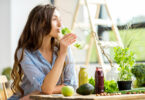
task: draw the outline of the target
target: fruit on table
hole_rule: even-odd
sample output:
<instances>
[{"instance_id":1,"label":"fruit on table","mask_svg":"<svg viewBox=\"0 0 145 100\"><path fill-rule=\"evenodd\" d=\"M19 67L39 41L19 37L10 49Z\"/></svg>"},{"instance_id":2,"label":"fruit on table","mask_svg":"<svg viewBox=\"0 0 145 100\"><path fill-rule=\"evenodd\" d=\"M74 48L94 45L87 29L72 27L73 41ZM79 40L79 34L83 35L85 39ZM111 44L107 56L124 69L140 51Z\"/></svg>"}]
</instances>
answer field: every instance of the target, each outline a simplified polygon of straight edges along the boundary
<instances>
[{"instance_id":1,"label":"fruit on table","mask_svg":"<svg viewBox=\"0 0 145 100\"><path fill-rule=\"evenodd\" d=\"M76 91L77 93L83 95L87 95L92 94L94 90L94 86L88 83L81 85Z\"/></svg>"},{"instance_id":2,"label":"fruit on table","mask_svg":"<svg viewBox=\"0 0 145 100\"><path fill-rule=\"evenodd\" d=\"M62 86L61 93L65 96L72 96L74 93L74 88L71 86L64 86L63 88Z\"/></svg>"}]
</instances>

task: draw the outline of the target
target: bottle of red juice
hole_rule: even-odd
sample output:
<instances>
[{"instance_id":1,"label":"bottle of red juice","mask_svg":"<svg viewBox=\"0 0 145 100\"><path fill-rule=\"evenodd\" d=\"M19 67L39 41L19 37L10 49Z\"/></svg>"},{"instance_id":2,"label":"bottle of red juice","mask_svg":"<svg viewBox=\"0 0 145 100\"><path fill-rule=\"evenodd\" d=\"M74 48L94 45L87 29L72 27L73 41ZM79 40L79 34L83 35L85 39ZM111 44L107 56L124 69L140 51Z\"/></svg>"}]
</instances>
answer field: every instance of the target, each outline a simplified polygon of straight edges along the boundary
<instances>
[{"instance_id":1,"label":"bottle of red juice","mask_svg":"<svg viewBox=\"0 0 145 100\"><path fill-rule=\"evenodd\" d=\"M95 90L96 94L99 94L104 92L104 76L102 67L96 67L95 76Z\"/></svg>"}]
</instances>

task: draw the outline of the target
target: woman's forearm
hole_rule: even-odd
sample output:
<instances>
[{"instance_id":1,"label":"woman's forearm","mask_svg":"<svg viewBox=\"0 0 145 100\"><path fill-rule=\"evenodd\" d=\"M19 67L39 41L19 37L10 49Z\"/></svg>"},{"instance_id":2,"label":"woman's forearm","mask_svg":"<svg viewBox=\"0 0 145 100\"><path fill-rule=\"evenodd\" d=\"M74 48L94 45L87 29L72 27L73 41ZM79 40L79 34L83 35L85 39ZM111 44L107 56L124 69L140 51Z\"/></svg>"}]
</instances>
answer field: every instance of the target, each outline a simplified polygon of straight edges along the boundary
<instances>
[{"instance_id":1,"label":"woman's forearm","mask_svg":"<svg viewBox=\"0 0 145 100\"><path fill-rule=\"evenodd\" d=\"M67 54L61 54L60 56L59 54L54 65L52 69L46 76L44 80L41 88L43 90L41 91L48 94L52 94L54 89L55 89L57 83L59 79L62 72L62 70L63 68L66 55Z\"/></svg>"}]
</instances>

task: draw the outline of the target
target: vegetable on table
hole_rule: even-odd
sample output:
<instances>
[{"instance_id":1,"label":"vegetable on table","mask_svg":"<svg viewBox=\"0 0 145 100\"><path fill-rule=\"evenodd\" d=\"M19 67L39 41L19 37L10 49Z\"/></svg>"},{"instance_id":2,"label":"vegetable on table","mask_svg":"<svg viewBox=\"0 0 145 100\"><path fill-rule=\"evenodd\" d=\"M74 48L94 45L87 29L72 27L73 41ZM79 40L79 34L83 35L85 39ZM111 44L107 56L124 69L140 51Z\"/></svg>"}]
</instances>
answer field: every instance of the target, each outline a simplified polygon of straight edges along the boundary
<instances>
[{"instance_id":1,"label":"vegetable on table","mask_svg":"<svg viewBox=\"0 0 145 100\"><path fill-rule=\"evenodd\" d=\"M119 91L121 94L136 94L145 93L145 88L134 88L136 89L129 90Z\"/></svg>"},{"instance_id":2,"label":"vegetable on table","mask_svg":"<svg viewBox=\"0 0 145 100\"><path fill-rule=\"evenodd\" d=\"M90 85L92 84L87 83L82 85L78 88L77 88L76 92L81 95L89 95L93 93L94 91L94 86Z\"/></svg>"},{"instance_id":3,"label":"vegetable on table","mask_svg":"<svg viewBox=\"0 0 145 100\"><path fill-rule=\"evenodd\" d=\"M108 81L110 80L105 80L104 83L104 91L108 93L111 93L119 91L118 90L117 84L114 80Z\"/></svg>"},{"instance_id":4,"label":"vegetable on table","mask_svg":"<svg viewBox=\"0 0 145 100\"><path fill-rule=\"evenodd\" d=\"M88 83L89 83L95 87L95 81L93 77L91 77L90 79L89 77Z\"/></svg>"},{"instance_id":5,"label":"vegetable on table","mask_svg":"<svg viewBox=\"0 0 145 100\"><path fill-rule=\"evenodd\" d=\"M141 63L136 63L138 64L135 64L131 70L133 74L136 78L136 83L137 87L145 87L145 64Z\"/></svg>"}]
</instances>

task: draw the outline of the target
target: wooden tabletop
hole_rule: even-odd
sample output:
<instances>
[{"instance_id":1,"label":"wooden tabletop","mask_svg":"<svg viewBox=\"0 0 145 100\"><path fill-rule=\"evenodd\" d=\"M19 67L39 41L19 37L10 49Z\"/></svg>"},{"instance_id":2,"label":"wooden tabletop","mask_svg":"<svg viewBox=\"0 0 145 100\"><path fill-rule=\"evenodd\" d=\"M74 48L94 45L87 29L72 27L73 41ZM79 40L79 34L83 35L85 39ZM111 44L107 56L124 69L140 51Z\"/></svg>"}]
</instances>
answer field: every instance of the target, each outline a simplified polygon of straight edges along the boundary
<instances>
[{"instance_id":1,"label":"wooden tabletop","mask_svg":"<svg viewBox=\"0 0 145 100\"><path fill-rule=\"evenodd\" d=\"M89 95L85 96L77 95L77 94L73 96L69 97L64 97L63 95L59 94L54 94L52 95L32 95L29 97L33 100L145 100L145 94L135 94L121 95L107 96L103 96Z\"/></svg>"}]
</instances>

